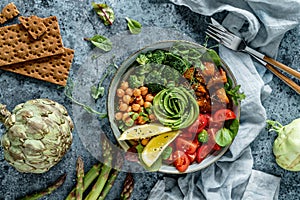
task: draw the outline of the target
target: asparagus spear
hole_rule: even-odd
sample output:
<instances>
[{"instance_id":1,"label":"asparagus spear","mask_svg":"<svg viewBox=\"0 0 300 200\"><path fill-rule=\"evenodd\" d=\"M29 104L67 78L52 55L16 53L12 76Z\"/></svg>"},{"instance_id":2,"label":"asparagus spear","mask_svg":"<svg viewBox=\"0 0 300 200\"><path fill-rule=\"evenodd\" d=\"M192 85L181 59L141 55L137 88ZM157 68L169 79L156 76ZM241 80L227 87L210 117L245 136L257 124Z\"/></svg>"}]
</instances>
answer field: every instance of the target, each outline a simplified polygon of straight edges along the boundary
<instances>
[{"instance_id":1,"label":"asparagus spear","mask_svg":"<svg viewBox=\"0 0 300 200\"><path fill-rule=\"evenodd\" d=\"M120 171L114 170L113 171L110 176L106 184L105 185L105 186L98 199L99 200L104 200L107 195L112 187L114 182L116 179L119 172Z\"/></svg>"},{"instance_id":2,"label":"asparagus spear","mask_svg":"<svg viewBox=\"0 0 300 200\"><path fill-rule=\"evenodd\" d=\"M93 166L87 173L84 177L83 182L83 186L84 186L83 190L85 191L93 181L97 178L100 173L100 171L102 164L100 163L98 163L94 165ZM75 194L76 188L74 188L69 194L65 200L75 200Z\"/></svg>"},{"instance_id":3,"label":"asparagus spear","mask_svg":"<svg viewBox=\"0 0 300 200\"><path fill-rule=\"evenodd\" d=\"M128 173L125 179L123 190L120 197L121 200L129 200L134 187L134 180L131 173Z\"/></svg>"},{"instance_id":4,"label":"asparagus spear","mask_svg":"<svg viewBox=\"0 0 300 200\"><path fill-rule=\"evenodd\" d=\"M57 179L54 183L45 189L41 191L35 193L31 195L28 195L20 199L23 200L36 200L42 197L51 193L58 188L63 184L66 178L66 174L63 175Z\"/></svg>"},{"instance_id":5,"label":"asparagus spear","mask_svg":"<svg viewBox=\"0 0 300 200\"><path fill-rule=\"evenodd\" d=\"M103 141L102 147L102 151L104 160L104 163L102 167L101 172L96 182L93 186L92 189L85 199L86 200L94 200L98 198L108 178L111 168L110 166L112 161L112 155L111 153L112 149L107 139L103 137L101 140L102 141Z\"/></svg>"},{"instance_id":6,"label":"asparagus spear","mask_svg":"<svg viewBox=\"0 0 300 200\"><path fill-rule=\"evenodd\" d=\"M84 188L84 181L83 183L84 175L84 165L83 161L81 157L78 157L77 161L76 170L77 177L76 192L76 199L78 200L82 200L83 196Z\"/></svg>"}]
</instances>

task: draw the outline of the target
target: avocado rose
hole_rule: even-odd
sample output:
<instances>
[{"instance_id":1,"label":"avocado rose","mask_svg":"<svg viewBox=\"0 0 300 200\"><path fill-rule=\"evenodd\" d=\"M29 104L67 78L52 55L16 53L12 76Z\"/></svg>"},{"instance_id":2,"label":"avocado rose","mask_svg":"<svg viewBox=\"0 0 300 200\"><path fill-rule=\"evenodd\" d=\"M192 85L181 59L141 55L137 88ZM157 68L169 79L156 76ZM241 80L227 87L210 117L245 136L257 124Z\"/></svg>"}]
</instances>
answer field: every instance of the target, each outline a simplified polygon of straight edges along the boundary
<instances>
[{"instance_id":1,"label":"avocado rose","mask_svg":"<svg viewBox=\"0 0 300 200\"><path fill-rule=\"evenodd\" d=\"M191 125L197 118L199 114L199 107L195 99L188 89L181 87L174 87L168 88L162 90L154 97L153 104L153 111L158 120L164 125L170 127L174 130L185 128Z\"/></svg>"}]
</instances>

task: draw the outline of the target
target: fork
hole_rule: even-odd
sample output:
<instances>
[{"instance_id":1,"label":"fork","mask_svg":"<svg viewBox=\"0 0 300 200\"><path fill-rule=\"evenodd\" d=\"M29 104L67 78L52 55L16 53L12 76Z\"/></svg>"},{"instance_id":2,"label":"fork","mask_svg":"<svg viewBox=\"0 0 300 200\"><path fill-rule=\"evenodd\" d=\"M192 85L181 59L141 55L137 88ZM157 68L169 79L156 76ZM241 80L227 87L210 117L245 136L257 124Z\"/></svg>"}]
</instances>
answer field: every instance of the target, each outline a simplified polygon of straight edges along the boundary
<instances>
[{"instance_id":1,"label":"fork","mask_svg":"<svg viewBox=\"0 0 300 200\"><path fill-rule=\"evenodd\" d=\"M300 72L297 71L271 58L247 46L246 42L239 37L230 32L215 20L212 17L212 24L209 24L207 31L205 33L212 38L218 42L226 47L235 51L240 51L245 52L251 55L279 78L283 81L290 87L294 90L299 94L300 94L300 86L290 79L284 75L282 73L272 66L273 65L278 68L292 75L300 80Z\"/></svg>"}]
</instances>

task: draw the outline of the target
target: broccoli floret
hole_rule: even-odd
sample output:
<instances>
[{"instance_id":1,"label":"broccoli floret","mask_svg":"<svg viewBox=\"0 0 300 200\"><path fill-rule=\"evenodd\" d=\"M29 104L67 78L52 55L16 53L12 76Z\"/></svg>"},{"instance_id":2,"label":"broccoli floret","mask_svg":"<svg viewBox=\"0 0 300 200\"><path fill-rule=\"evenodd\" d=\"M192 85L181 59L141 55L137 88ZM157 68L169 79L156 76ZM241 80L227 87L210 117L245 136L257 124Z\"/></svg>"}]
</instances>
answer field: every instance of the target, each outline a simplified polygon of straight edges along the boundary
<instances>
[{"instance_id":1,"label":"broccoli floret","mask_svg":"<svg viewBox=\"0 0 300 200\"><path fill-rule=\"evenodd\" d=\"M130 87L133 88L137 88L143 85L144 83L145 76L142 76L130 75L128 81Z\"/></svg>"}]
</instances>

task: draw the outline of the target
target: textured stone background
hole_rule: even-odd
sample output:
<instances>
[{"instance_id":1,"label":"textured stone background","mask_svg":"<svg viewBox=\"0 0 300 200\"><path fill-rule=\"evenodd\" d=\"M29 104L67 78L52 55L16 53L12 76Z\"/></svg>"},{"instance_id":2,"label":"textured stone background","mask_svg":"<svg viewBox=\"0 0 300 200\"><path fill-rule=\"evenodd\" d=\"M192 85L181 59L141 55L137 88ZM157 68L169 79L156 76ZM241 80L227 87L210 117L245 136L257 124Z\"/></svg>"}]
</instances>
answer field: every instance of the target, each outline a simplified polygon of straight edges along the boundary
<instances>
[{"instance_id":1,"label":"textured stone background","mask_svg":"<svg viewBox=\"0 0 300 200\"><path fill-rule=\"evenodd\" d=\"M76 50L70 78L75 80L78 70L85 66L88 71L88 66L83 65L87 55L92 51L93 47L82 39L86 37L90 37L97 33L111 38L116 34L127 30L125 16L133 18L141 22L145 27L155 26L163 28L172 28L185 34L201 44L204 42L204 31L206 27L204 22L209 18L190 12L187 8L173 5L166 0L147 0L143 1L133 0L128 1L122 0L115 0L105 1L115 10L116 20L113 26L105 27L91 8L91 1L77 0L16 0L14 1L23 16L37 15L44 18L53 15L58 17L63 40L65 46ZM4 161L2 149L0 147L0 199L12 200L45 187L64 173L68 173L67 179L64 185L52 194L43 199L64 199L75 183L75 165L76 159L80 154L83 158L87 169L97 162L84 147L75 129L74 140L71 150L67 153L63 160L48 172L43 174L23 174L18 172ZM18 104L33 98L50 98L66 106L72 117L72 103L64 96L63 89L55 85L0 70L0 102L6 104L10 110ZM296 199L300 194L300 177L299 173L289 172L280 168L276 165L272 151L272 144L277 134L264 130L251 145L254 159L254 168L281 177L280 199ZM275 77L270 84L273 90L271 96L263 102L269 118L286 124L300 116L300 96L291 90ZM300 71L300 43L300 30L298 26L297 28L287 33L280 47L278 60ZM157 180L164 176L160 173L140 173L134 174L135 182L135 187L132 199L146 199L149 192ZM125 176L121 173L107 199L118 199ZM11 0L1 0L0 8L7 4ZM0 131L1 135L5 131L2 125ZM222 18L223 13L214 17ZM9 23L18 23L16 19Z\"/></svg>"}]
</instances>

